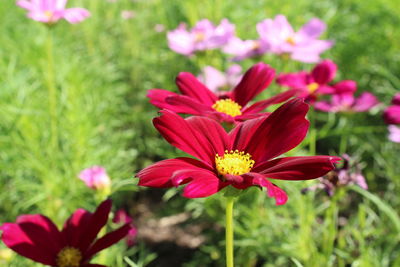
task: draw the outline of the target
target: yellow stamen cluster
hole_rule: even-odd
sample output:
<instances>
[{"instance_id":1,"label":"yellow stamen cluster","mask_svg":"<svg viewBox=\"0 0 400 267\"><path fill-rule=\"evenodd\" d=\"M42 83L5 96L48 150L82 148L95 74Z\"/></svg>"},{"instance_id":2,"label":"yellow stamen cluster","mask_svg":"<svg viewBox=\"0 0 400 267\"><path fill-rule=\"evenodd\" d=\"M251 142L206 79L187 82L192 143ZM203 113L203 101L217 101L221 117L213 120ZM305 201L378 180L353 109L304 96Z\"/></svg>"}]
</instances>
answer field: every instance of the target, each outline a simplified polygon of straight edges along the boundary
<instances>
[{"instance_id":1,"label":"yellow stamen cluster","mask_svg":"<svg viewBox=\"0 0 400 267\"><path fill-rule=\"evenodd\" d=\"M242 114L241 109L242 107L237 103L230 99L224 99L216 101L212 107L216 111L224 113L233 117L237 116Z\"/></svg>"},{"instance_id":2,"label":"yellow stamen cluster","mask_svg":"<svg viewBox=\"0 0 400 267\"><path fill-rule=\"evenodd\" d=\"M222 175L230 174L233 175L241 175L250 172L255 162L251 157L252 156L248 153L245 154L243 151L234 150L236 151L227 151L227 149L222 157L217 154L215 157L216 168L219 174Z\"/></svg>"},{"instance_id":3,"label":"yellow stamen cluster","mask_svg":"<svg viewBox=\"0 0 400 267\"><path fill-rule=\"evenodd\" d=\"M319 87L319 84L315 82L308 84L307 87L310 94L311 92L311 94L315 92Z\"/></svg>"},{"instance_id":4,"label":"yellow stamen cluster","mask_svg":"<svg viewBox=\"0 0 400 267\"><path fill-rule=\"evenodd\" d=\"M65 247L59 252L57 256L56 261L58 267L78 267L80 266L80 262L82 259L82 255L79 249L72 247L66 246L68 247Z\"/></svg>"},{"instance_id":5,"label":"yellow stamen cluster","mask_svg":"<svg viewBox=\"0 0 400 267\"><path fill-rule=\"evenodd\" d=\"M288 43L293 46L297 44L296 43L295 39L291 36L287 38L286 41Z\"/></svg>"},{"instance_id":6,"label":"yellow stamen cluster","mask_svg":"<svg viewBox=\"0 0 400 267\"><path fill-rule=\"evenodd\" d=\"M195 42L200 42L205 40L205 34L201 32L197 32L199 33L195 33Z\"/></svg>"},{"instance_id":7,"label":"yellow stamen cluster","mask_svg":"<svg viewBox=\"0 0 400 267\"><path fill-rule=\"evenodd\" d=\"M52 11L48 11L48 10L44 12L44 15L49 19L51 19L53 16L54 15Z\"/></svg>"}]
</instances>

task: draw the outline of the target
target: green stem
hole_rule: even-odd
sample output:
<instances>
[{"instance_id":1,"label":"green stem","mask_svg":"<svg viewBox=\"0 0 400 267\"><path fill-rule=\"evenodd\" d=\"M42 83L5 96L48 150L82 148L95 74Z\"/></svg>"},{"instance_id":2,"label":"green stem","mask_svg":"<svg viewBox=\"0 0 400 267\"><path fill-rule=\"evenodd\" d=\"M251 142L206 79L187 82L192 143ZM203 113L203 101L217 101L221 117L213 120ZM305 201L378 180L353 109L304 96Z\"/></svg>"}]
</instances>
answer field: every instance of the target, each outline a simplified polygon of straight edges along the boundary
<instances>
[{"instance_id":1,"label":"green stem","mask_svg":"<svg viewBox=\"0 0 400 267\"><path fill-rule=\"evenodd\" d=\"M226 266L228 267L232 267L234 266L233 247L233 213L234 197L227 197L226 208L226 233L225 231L226 237Z\"/></svg>"},{"instance_id":2,"label":"green stem","mask_svg":"<svg viewBox=\"0 0 400 267\"><path fill-rule=\"evenodd\" d=\"M47 32L47 36L46 47L47 59L46 66L44 70L46 76L46 80L48 93L48 98L50 118L50 134L51 132L50 141L53 149L57 149L58 143L57 117L57 91L55 83L54 65L53 48L53 44L52 29L48 27Z\"/></svg>"}]
</instances>

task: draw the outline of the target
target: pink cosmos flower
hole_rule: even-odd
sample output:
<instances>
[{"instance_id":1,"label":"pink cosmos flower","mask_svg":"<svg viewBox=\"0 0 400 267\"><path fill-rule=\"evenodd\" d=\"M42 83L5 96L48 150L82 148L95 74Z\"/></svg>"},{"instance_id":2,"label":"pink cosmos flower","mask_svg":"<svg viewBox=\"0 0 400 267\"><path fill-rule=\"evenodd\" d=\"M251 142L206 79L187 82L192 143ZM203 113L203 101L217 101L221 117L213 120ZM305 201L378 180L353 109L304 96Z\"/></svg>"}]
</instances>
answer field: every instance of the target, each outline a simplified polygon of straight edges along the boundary
<instances>
[{"instance_id":1,"label":"pink cosmos flower","mask_svg":"<svg viewBox=\"0 0 400 267\"><path fill-rule=\"evenodd\" d=\"M17 5L27 10L28 10L28 17L34 20L48 24L53 24L62 19L66 19L69 23L74 24L78 23L90 16L90 12L83 8L66 8L67 0L17 0Z\"/></svg>"},{"instance_id":2,"label":"pink cosmos flower","mask_svg":"<svg viewBox=\"0 0 400 267\"><path fill-rule=\"evenodd\" d=\"M134 227L133 223L133 219L127 214L125 210L121 209L117 211L113 219L113 222L118 224L122 223L123 224L130 224L131 228L128 233L126 237L126 242L128 247L135 245L136 241L137 231L136 227Z\"/></svg>"},{"instance_id":3,"label":"pink cosmos flower","mask_svg":"<svg viewBox=\"0 0 400 267\"><path fill-rule=\"evenodd\" d=\"M364 112L369 110L375 106L379 103L377 99L373 94L367 92L363 92L358 98L355 98L353 94L334 94L332 97L330 102L324 101L316 102L314 106L316 110L320 110L326 112Z\"/></svg>"},{"instance_id":4,"label":"pink cosmos flower","mask_svg":"<svg viewBox=\"0 0 400 267\"><path fill-rule=\"evenodd\" d=\"M240 38L236 37L232 37L228 43L223 47L223 52L234 56L233 60L235 61L239 61L248 58L260 56L267 52L269 47L266 43L261 40L241 40Z\"/></svg>"},{"instance_id":5,"label":"pink cosmos flower","mask_svg":"<svg viewBox=\"0 0 400 267\"><path fill-rule=\"evenodd\" d=\"M329 60L325 60L315 66L310 73L303 71L295 73L280 74L276 80L279 85L290 87L291 90L295 91L298 97L304 98L308 101L313 101L317 99L318 95L322 94L341 93L351 93L357 90L356 82L349 80L342 81L332 86L327 83L330 83L336 75L337 67L335 63Z\"/></svg>"},{"instance_id":6,"label":"pink cosmos flower","mask_svg":"<svg viewBox=\"0 0 400 267\"><path fill-rule=\"evenodd\" d=\"M186 184L183 195L189 198L197 198L210 196L229 186L239 189L245 189L251 186L266 187L269 197L274 197L278 206L286 203L288 197L285 192L270 181L274 179L287 180L304 180L317 178L325 174L334 168L333 163L341 159L337 157L325 156L291 157L275 158L299 145L306 135L310 123L304 118L310 107L298 98L284 104L270 115L257 118L239 124L228 134L221 125L214 120L204 117L195 116L184 119L173 112L166 110L161 111L162 115L153 120L154 125L164 138L172 145L191 155L197 159L184 157L160 161L140 171L137 175L141 186L166 188Z\"/></svg>"},{"instance_id":7,"label":"pink cosmos flower","mask_svg":"<svg viewBox=\"0 0 400 267\"><path fill-rule=\"evenodd\" d=\"M2 233L1 239L5 245L19 254L34 261L50 266L61 267L107 267L99 264L90 264L91 258L100 251L112 245L125 237L131 228L130 224L125 224L117 230L106 234L97 240L97 235L106 224L111 207L111 200L106 200L100 204L93 214L83 209L78 209L65 223L63 228L60 232L54 223L47 217L40 214L28 215L22 215L18 217L16 223L5 223L0 226Z\"/></svg>"},{"instance_id":8,"label":"pink cosmos flower","mask_svg":"<svg viewBox=\"0 0 400 267\"><path fill-rule=\"evenodd\" d=\"M394 125L390 125L388 126L389 134L388 138L393 142L400 143L400 127Z\"/></svg>"},{"instance_id":9,"label":"pink cosmos flower","mask_svg":"<svg viewBox=\"0 0 400 267\"><path fill-rule=\"evenodd\" d=\"M400 92L393 97L392 102L393 105L386 108L383 115L384 121L388 124L400 124Z\"/></svg>"},{"instance_id":10,"label":"pink cosmos flower","mask_svg":"<svg viewBox=\"0 0 400 267\"><path fill-rule=\"evenodd\" d=\"M333 41L319 40L320 35L325 31L326 27L325 23L316 18L312 19L297 32L294 31L284 15L278 15L273 19L267 19L257 24L257 30L262 41L266 43L270 52L277 54L288 54L292 59L307 63L317 63L320 59L320 54L333 46Z\"/></svg>"},{"instance_id":11,"label":"pink cosmos flower","mask_svg":"<svg viewBox=\"0 0 400 267\"><path fill-rule=\"evenodd\" d=\"M227 43L234 35L235 30L235 26L228 21L227 19L223 19L219 25L215 27L208 19L203 19L196 24L190 31L187 30L186 24L182 23L174 30L167 33L168 44L171 50L184 55L188 56L193 54L193 52L213 49L221 47Z\"/></svg>"},{"instance_id":12,"label":"pink cosmos flower","mask_svg":"<svg viewBox=\"0 0 400 267\"><path fill-rule=\"evenodd\" d=\"M346 154L342 156L343 161L343 165L339 168L336 163L335 169L329 172L323 177L319 178L320 184L310 187L303 189L302 192L304 193L308 191L314 191L318 189L322 189L326 191L329 196L333 196L336 188L345 186L350 185L357 185L367 191L368 187L365 177L362 175L360 166L349 157L350 156Z\"/></svg>"},{"instance_id":13,"label":"pink cosmos flower","mask_svg":"<svg viewBox=\"0 0 400 267\"><path fill-rule=\"evenodd\" d=\"M210 66L203 67L202 73L198 77L199 81L200 81L209 89L214 93L218 93L218 91L225 91L233 87L241 81L242 77L242 73L241 75L242 70L241 66L235 64L231 66L227 69L225 73L222 72Z\"/></svg>"},{"instance_id":14,"label":"pink cosmos flower","mask_svg":"<svg viewBox=\"0 0 400 267\"><path fill-rule=\"evenodd\" d=\"M272 81L275 75L275 70L268 65L263 63L258 63L252 67L246 72L241 80L232 91L227 92L222 95L217 95L201 83L190 73L183 72L179 74L176 80L177 86L183 95L160 89L155 89L149 90L147 95L150 99L150 103L161 109L168 109L175 112L195 115L208 116L216 120L232 123L257 117L266 114L261 112L270 105L284 102L293 96L294 92L290 91L282 93L268 99L257 102L247 107L247 105L251 100L265 89Z\"/></svg>"},{"instance_id":15,"label":"pink cosmos flower","mask_svg":"<svg viewBox=\"0 0 400 267\"><path fill-rule=\"evenodd\" d=\"M92 166L92 167L85 169L84 170L80 172L79 177L89 188L96 189L96 190L101 189L109 188L111 184L111 181L104 168L100 166Z\"/></svg>"}]
</instances>

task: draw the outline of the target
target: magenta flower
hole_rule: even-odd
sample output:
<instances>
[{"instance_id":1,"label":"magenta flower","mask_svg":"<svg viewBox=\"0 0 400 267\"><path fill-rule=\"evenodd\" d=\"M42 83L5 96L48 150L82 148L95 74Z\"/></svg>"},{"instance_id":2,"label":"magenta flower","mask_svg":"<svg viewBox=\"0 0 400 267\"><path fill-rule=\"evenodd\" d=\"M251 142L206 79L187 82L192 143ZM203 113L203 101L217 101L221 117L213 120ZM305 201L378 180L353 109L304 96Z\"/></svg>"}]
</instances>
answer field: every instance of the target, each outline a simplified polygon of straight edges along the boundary
<instances>
[{"instance_id":1,"label":"magenta flower","mask_svg":"<svg viewBox=\"0 0 400 267\"><path fill-rule=\"evenodd\" d=\"M389 140L396 143L400 143L400 127L393 125L389 125L388 127L389 133L389 137L388 135Z\"/></svg>"},{"instance_id":2,"label":"magenta flower","mask_svg":"<svg viewBox=\"0 0 400 267\"><path fill-rule=\"evenodd\" d=\"M168 44L171 50L184 55L188 56L193 54L193 52L213 49L221 47L229 42L230 38L234 37L235 26L228 21L227 19L223 19L219 25L215 27L208 19L203 19L196 24L190 31L187 30L186 24L182 23L174 30L167 33Z\"/></svg>"},{"instance_id":3,"label":"magenta flower","mask_svg":"<svg viewBox=\"0 0 400 267\"><path fill-rule=\"evenodd\" d=\"M305 98L306 100L311 102L317 99L318 95L324 94L353 92L357 89L355 81L342 81L334 85L333 87L328 84L332 81L336 74L337 68L336 64L329 60L325 60L314 67L310 73L303 71L295 73L280 74L277 79L277 83L283 86L290 87L291 90L295 91L298 97Z\"/></svg>"},{"instance_id":4,"label":"magenta flower","mask_svg":"<svg viewBox=\"0 0 400 267\"><path fill-rule=\"evenodd\" d=\"M65 223L63 228L60 232L54 223L48 218L40 214L28 215L23 215L18 217L16 223L4 223L0 228L3 232L1 238L5 245L19 254L34 261L41 263L45 265L60 267L106 267L103 265L89 263L92 257L100 251L112 245L125 237L131 228L130 224L125 224L117 230L106 234L97 240L96 238L101 229L106 224L111 207L111 200L106 200L100 204L93 214L83 209L78 209Z\"/></svg>"},{"instance_id":5,"label":"magenta flower","mask_svg":"<svg viewBox=\"0 0 400 267\"><path fill-rule=\"evenodd\" d=\"M85 182L86 186L93 189L102 189L109 188L111 184L111 181L104 168L100 166L92 166L94 167L87 168L80 172L79 177L81 180Z\"/></svg>"},{"instance_id":6,"label":"magenta flower","mask_svg":"<svg viewBox=\"0 0 400 267\"><path fill-rule=\"evenodd\" d=\"M134 227L133 223L133 219L127 214L125 210L121 209L117 211L113 219L113 222L119 224L130 224L131 228L128 233L126 237L126 242L128 247L135 245L136 241L137 231L136 227Z\"/></svg>"},{"instance_id":7,"label":"magenta flower","mask_svg":"<svg viewBox=\"0 0 400 267\"><path fill-rule=\"evenodd\" d=\"M379 103L377 99L373 94L367 92L363 92L358 98L355 98L353 94L334 94L332 97L330 102L324 101L316 102L314 106L316 110L320 110L326 112L364 112L369 110L375 106Z\"/></svg>"},{"instance_id":8,"label":"magenta flower","mask_svg":"<svg viewBox=\"0 0 400 267\"><path fill-rule=\"evenodd\" d=\"M316 18L312 19L297 32L294 31L284 15L278 15L273 19L267 19L257 24L257 30L262 41L268 45L269 52L281 55L288 55L295 60L308 63L317 63L320 59L320 54L333 46L333 41L319 40L320 35L325 31L326 27L325 23Z\"/></svg>"},{"instance_id":9,"label":"magenta flower","mask_svg":"<svg viewBox=\"0 0 400 267\"><path fill-rule=\"evenodd\" d=\"M238 37L234 37L230 39L230 40L223 48L223 52L234 56L233 60L235 61L239 61L248 58L260 56L267 52L268 50L268 45L264 42L261 40L242 40Z\"/></svg>"},{"instance_id":10,"label":"magenta flower","mask_svg":"<svg viewBox=\"0 0 400 267\"><path fill-rule=\"evenodd\" d=\"M242 71L241 66L235 64L231 66L227 69L225 73L222 72L210 66L203 67L202 73L198 77L199 81L200 81L209 89L216 94L220 91L225 91L233 87L241 81L242 77L241 71Z\"/></svg>"},{"instance_id":11,"label":"magenta flower","mask_svg":"<svg viewBox=\"0 0 400 267\"><path fill-rule=\"evenodd\" d=\"M320 183L314 186L309 187L302 190L303 193L310 191L314 191L318 189L324 189L329 196L333 196L334 193L337 188L342 187L349 185L357 185L365 190L369 189L365 178L361 173L361 169L358 163L354 162L354 160L349 157L350 156L346 154L342 156L343 161L343 165L339 168L336 163L335 169L329 172L324 176L319 179Z\"/></svg>"},{"instance_id":12,"label":"magenta flower","mask_svg":"<svg viewBox=\"0 0 400 267\"><path fill-rule=\"evenodd\" d=\"M383 115L384 121L388 124L400 124L400 92L393 97L392 102L393 105L386 108Z\"/></svg>"},{"instance_id":13,"label":"magenta flower","mask_svg":"<svg viewBox=\"0 0 400 267\"><path fill-rule=\"evenodd\" d=\"M284 92L268 99L257 102L249 106L246 105L270 84L274 78L275 72L269 65L262 63L258 63L249 69L233 90L223 95L217 95L210 90L200 82L190 73L183 72L179 74L176 80L177 85L182 94L181 95L168 91L160 89L155 89L149 90L148 95L152 104L161 109L168 109L174 112L195 115L208 116L219 121L224 121L230 123L241 121L264 115L266 114L261 112L270 105L284 102L293 96L295 92Z\"/></svg>"},{"instance_id":14,"label":"magenta flower","mask_svg":"<svg viewBox=\"0 0 400 267\"><path fill-rule=\"evenodd\" d=\"M333 164L341 158L326 156L294 157L275 158L299 145L306 135L310 123L304 118L309 108L303 101L296 99L284 104L270 115L261 117L238 124L231 132L227 133L221 125L215 121L208 118L195 116L184 119L171 111L163 110L161 116L153 120L154 125L164 138L172 145L193 156L198 159L184 157L160 161L144 169L137 174L141 186L166 188L186 184L183 195L189 198L197 198L210 196L229 186L239 189L245 189L251 186L266 187L269 197L274 197L278 206L286 203L288 197L284 191L272 183L270 179L291 180L304 180L317 178L325 174L334 168Z\"/></svg>"},{"instance_id":15,"label":"magenta flower","mask_svg":"<svg viewBox=\"0 0 400 267\"><path fill-rule=\"evenodd\" d=\"M69 23L74 24L78 23L90 16L90 12L83 8L66 8L67 0L21 0L17 1L17 5L27 10L28 10L28 17L34 20L48 24L53 24L62 19L66 19Z\"/></svg>"}]
</instances>

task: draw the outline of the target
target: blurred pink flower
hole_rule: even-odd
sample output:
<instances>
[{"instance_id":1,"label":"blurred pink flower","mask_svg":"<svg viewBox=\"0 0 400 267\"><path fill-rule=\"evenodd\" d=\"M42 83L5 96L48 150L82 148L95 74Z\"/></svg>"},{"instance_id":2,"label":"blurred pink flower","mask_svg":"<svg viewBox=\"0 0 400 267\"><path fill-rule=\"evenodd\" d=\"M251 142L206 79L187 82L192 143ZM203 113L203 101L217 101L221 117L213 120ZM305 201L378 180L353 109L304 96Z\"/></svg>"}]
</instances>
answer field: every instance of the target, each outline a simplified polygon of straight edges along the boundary
<instances>
[{"instance_id":1,"label":"blurred pink flower","mask_svg":"<svg viewBox=\"0 0 400 267\"><path fill-rule=\"evenodd\" d=\"M392 102L393 105L397 105L400 106L400 93L398 93L393 97Z\"/></svg>"},{"instance_id":2,"label":"blurred pink flower","mask_svg":"<svg viewBox=\"0 0 400 267\"><path fill-rule=\"evenodd\" d=\"M400 124L400 93L398 93L393 97L392 102L393 105L386 108L383 115L384 121L388 124Z\"/></svg>"},{"instance_id":3,"label":"blurred pink flower","mask_svg":"<svg viewBox=\"0 0 400 267\"><path fill-rule=\"evenodd\" d=\"M196 24L190 31L187 30L186 24L182 23L174 30L167 33L168 44L171 49L176 52L187 56L192 55L194 52L213 49L221 47L227 43L234 35L235 30L235 26L228 21L227 19L223 19L218 26L213 25L209 20L203 19Z\"/></svg>"},{"instance_id":4,"label":"blurred pink flower","mask_svg":"<svg viewBox=\"0 0 400 267\"><path fill-rule=\"evenodd\" d=\"M389 133L389 137L388 135L389 140L393 142L400 143L400 127L393 125L389 125L388 127Z\"/></svg>"},{"instance_id":5,"label":"blurred pink flower","mask_svg":"<svg viewBox=\"0 0 400 267\"><path fill-rule=\"evenodd\" d=\"M330 102L326 101L315 102L315 109L327 112L364 112L369 110L375 106L379 103L376 97L372 94L368 92L364 92L356 99L352 93L338 94L334 94L332 97Z\"/></svg>"},{"instance_id":6,"label":"blurred pink flower","mask_svg":"<svg viewBox=\"0 0 400 267\"><path fill-rule=\"evenodd\" d=\"M260 56L267 52L268 48L267 44L261 40L241 40L240 38L236 37L232 37L228 43L223 47L223 52L234 56L233 60L238 61L242 60L247 58Z\"/></svg>"},{"instance_id":7,"label":"blurred pink flower","mask_svg":"<svg viewBox=\"0 0 400 267\"><path fill-rule=\"evenodd\" d=\"M203 67L202 73L198 77L199 81L201 81L211 91L215 93L219 91L226 91L238 84L242 78L242 74L241 73L242 69L240 65L234 65L230 66L224 73L210 66Z\"/></svg>"},{"instance_id":8,"label":"blurred pink flower","mask_svg":"<svg viewBox=\"0 0 400 267\"><path fill-rule=\"evenodd\" d=\"M136 12L131 10L122 10L121 13L121 17L126 20L133 18L136 16Z\"/></svg>"},{"instance_id":9,"label":"blurred pink flower","mask_svg":"<svg viewBox=\"0 0 400 267\"><path fill-rule=\"evenodd\" d=\"M78 23L90 16L90 12L83 8L66 8L67 0L21 0L17 1L17 5L27 10L28 10L28 17L34 20L48 24L55 24L58 20L63 19L67 20L69 23L74 24Z\"/></svg>"},{"instance_id":10,"label":"blurred pink flower","mask_svg":"<svg viewBox=\"0 0 400 267\"><path fill-rule=\"evenodd\" d=\"M348 155L346 154L342 156L343 161L343 165L339 168L337 163L335 163L335 169L329 172L324 176L319 179L320 183L316 185L306 188L301 191L304 193L310 191L315 191L318 189L324 189L329 196L333 196L333 195L337 187L343 187L349 185L356 185L364 189L364 190L368 190L368 186L364 177L361 172L361 169L358 162L357 162Z\"/></svg>"},{"instance_id":11,"label":"blurred pink flower","mask_svg":"<svg viewBox=\"0 0 400 267\"><path fill-rule=\"evenodd\" d=\"M129 224L131 228L130 229L126 237L126 242L128 247L135 245L136 241L137 231L136 227L132 224L133 220L126 212L125 210L121 209L119 209L116 213L113 219L113 222L119 224Z\"/></svg>"},{"instance_id":12,"label":"blurred pink flower","mask_svg":"<svg viewBox=\"0 0 400 267\"><path fill-rule=\"evenodd\" d=\"M320 35L326 30L326 24L322 21L316 18L311 19L308 23L303 26L299 31L295 32L284 15L278 15L273 19L267 19L257 24L257 30L261 38L268 46L269 51L276 54L288 54L292 59L307 63L317 63L320 59L320 54L333 46L333 41L319 40Z\"/></svg>"},{"instance_id":13,"label":"blurred pink flower","mask_svg":"<svg viewBox=\"0 0 400 267\"><path fill-rule=\"evenodd\" d=\"M94 167L87 168L80 172L79 177L81 180L85 182L86 186L90 188L98 190L99 189L105 189L110 187L111 183L111 181L104 168L100 166L92 166Z\"/></svg>"},{"instance_id":14,"label":"blurred pink flower","mask_svg":"<svg viewBox=\"0 0 400 267\"><path fill-rule=\"evenodd\" d=\"M299 97L304 98L308 101L313 101L317 99L318 95L323 94L328 94L336 92L334 91L347 92L354 92L356 89L356 85L354 81L343 81L335 85L336 89L328 84L332 81L336 74L337 68L336 64L330 60L325 60L320 63L316 65L310 73L303 71L295 73L280 74L277 78L276 82L280 85L289 87L296 92Z\"/></svg>"}]
</instances>

